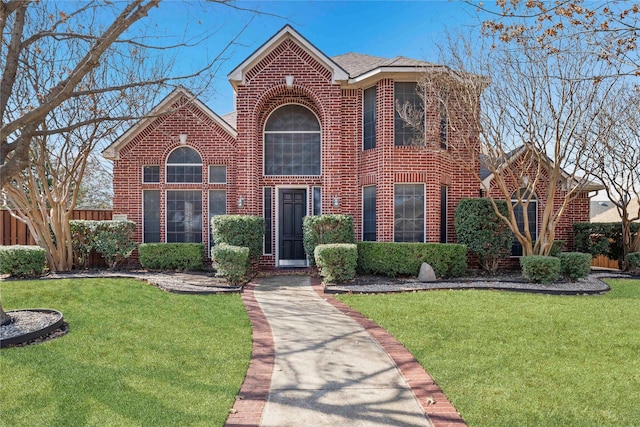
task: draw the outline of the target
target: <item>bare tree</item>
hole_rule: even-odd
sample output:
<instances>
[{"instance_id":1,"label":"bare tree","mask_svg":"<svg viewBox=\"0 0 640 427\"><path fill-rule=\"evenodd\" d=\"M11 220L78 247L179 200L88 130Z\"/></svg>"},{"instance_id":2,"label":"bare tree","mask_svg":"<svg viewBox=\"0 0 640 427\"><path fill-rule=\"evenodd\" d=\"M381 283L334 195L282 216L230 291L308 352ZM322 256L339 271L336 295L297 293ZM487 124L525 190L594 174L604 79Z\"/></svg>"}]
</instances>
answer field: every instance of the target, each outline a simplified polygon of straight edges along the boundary
<instances>
[{"instance_id":1,"label":"bare tree","mask_svg":"<svg viewBox=\"0 0 640 427\"><path fill-rule=\"evenodd\" d=\"M113 137L125 121L140 118L157 99L158 94L186 79L200 77L202 88L212 78L224 51L199 70L177 77L173 75L171 53L183 47L196 46L215 32L207 30L198 38L169 45L161 43L153 44L154 36L145 33L146 28L138 25L161 0L130 0L126 2L71 2L2 0L0 7L1 50L0 109L2 120L0 131L0 185L12 214L27 223L38 244L45 248L51 270L69 270L72 264L69 219L80 192L88 158L98 141ZM223 0L212 0L203 4L237 8ZM8 320L0 305L0 324Z\"/></svg>"},{"instance_id":2,"label":"bare tree","mask_svg":"<svg viewBox=\"0 0 640 427\"><path fill-rule=\"evenodd\" d=\"M633 252L640 252L640 232L633 236L631 229L631 222L640 220L640 97L637 86L629 87L624 85L616 101L608 106L608 113L602 117L601 126L610 130L607 134L608 138L599 138L596 142L597 149L594 154L589 167L598 178L604 184L607 196L615 206L621 218L623 255L622 262L623 269L627 269L626 256Z\"/></svg>"},{"instance_id":3,"label":"bare tree","mask_svg":"<svg viewBox=\"0 0 640 427\"><path fill-rule=\"evenodd\" d=\"M518 27L517 36L510 37L484 32L481 38L476 34L450 37L448 45L443 48L445 62L450 68L445 72L425 72L418 91L426 103L435 98L444 108L446 119L444 125L457 132L461 126L478 134L481 143L467 137L468 144L450 144L448 148L451 155L461 160L459 164L475 176L486 196L493 200L512 200L507 216L495 211L508 225L523 248L523 255L548 254L555 238L556 230L572 201L586 190L598 188L589 181L589 171L583 170L595 149L594 141L608 131L597 123L605 107L615 100L618 71L617 65L583 53L584 42L579 35L563 34L556 44L539 42L537 29L523 25ZM537 233L528 227L531 203L540 204L541 217ZM470 155L481 159L482 168L468 167ZM403 119L410 121L413 116L409 114Z\"/></svg>"}]
</instances>

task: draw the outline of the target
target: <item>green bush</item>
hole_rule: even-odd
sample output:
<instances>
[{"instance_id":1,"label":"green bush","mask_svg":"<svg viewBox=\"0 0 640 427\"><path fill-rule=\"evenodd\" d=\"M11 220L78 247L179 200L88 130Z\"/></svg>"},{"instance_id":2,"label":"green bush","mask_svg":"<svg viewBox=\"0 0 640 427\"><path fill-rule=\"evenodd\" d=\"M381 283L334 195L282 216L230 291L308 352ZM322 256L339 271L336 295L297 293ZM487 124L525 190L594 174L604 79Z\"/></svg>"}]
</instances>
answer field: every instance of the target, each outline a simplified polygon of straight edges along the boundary
<instances>
[{"instance_id":1,"label":"green bush","mask_svg":"<svg viewBox=\"0 0 640 427\"><path fill-rule=\"evenodd\" d=\"M615 223L577 223L573 224L574 238L577 252L590 253L592 256L605 255L609 258L615 260L622 261L623 256L622 225L620 221ZM635 222L630 224L632 239L640 230L640 223Z\"/></svg>"},{"instance_id":2,"label":"green bush","mask_svg":"<svg viewBox=\"0 0 640 427\"><path fill-rule=\"evenodd\" d=\"M213 238L217 245L223 243L231 246L248 247L250 260L257 261L263 253L264 227L264 218L258 216L238 215L219 215L212 218L211 223L211 229Z\"/></svg>"},{"instance_id":3,"label":"green bush","mask_svg":"<svg viewBox=\"0 0 640 427\"><path fill-rule=\"evenodd\" d=\"M549 284L558 280L560 273L560 259L556 257L535 255L531 256L524 256L520 257L520 264L522 268L523 276L531 282Z\"/></svg>"},{"instance_id":4,"label":"green bush","mask_svg":"<svg viewBox=\"0 0 640 427\"><path fill-rule=\"evenodd\" d=\"M355 277L356 271L358 252L356 244L322 244L316 246L314 252L314 256L316 263L319 267L320 273L326 283L342 283L350 281Z\"/></svg>"},{"instance_id":5,"label":"green bush","mask_svg":"<svg viewBox=\"0 0 640 427\"><path fill-rule=\"evenodd\" d=\"M437 277L445 278L462 276L466 271L466 263L467 253L466 246L459 244L421 243L368 242L358 242L358 272L362 274L372 274L390 277L403 276L416 276L423 262L430 264L434 269Z\"/></svg>"},{"instance_id":6,"label":"green bush","mask_svg":"<svg viewBox=\"0 0 640 427\"><path fill-rule=\"evenodd\" d=\"M316 246L323 244L345 243L348 244L355 243L353 217L345 215L327 214L328 215L306 216L303 220L303 243L306 254L310 256L310 260L313 264Z\"/></svg>"},{"instance_id":7,"label":"green bush","mask_svg":"<svg viewBox=\"0 0 640 427\"><path fill-rule=\"evenodd\" d=\"M640 252L635 252L627 255L627 262L629 266L629 270L633 272L640 273Z\"/></svg>"},{"instance_id":8,"label":"green bush","mask_svg":"<svg viewBox=\"0 0 640 427\"><path fill-rule=\"evenodd\" d=\"M200 270L204 269L204 244L200 243L145 243L139 245L138 250L140 263L144 268L152 270Z\"/></svg>"},{"instance_id":9,"label":"green bush","mask_svg":"<svg viewBox=\"0 0 640 427\"><path fill-rule=\"evenodd\" d=\"M137 225L131 221L107 220L102 221L92 220L71 220L70 225L72 236L72 246L75 266L81 268L86 268L92 250L94 250L104 258L108 266L113 268L121 261L129 257L137 245L131 237Z\"/></svg>"},{"instance_id":10,"label":"green bush","mask_svg":"<svg viewBox=\"0 0 640 427\"><path fill-rule=\"evenodd\" d=\"M0 274L8 274L17 277L29 277L41 275L44 271L46 264L46 258L44 249L38 246L12 245L14 246L0 246Z\"/></svg>"},{"instance_id":11,"label":"green bush","mask_svg":"<svg viewBox=\"0 0 640 427\"><path fill-rule=\"evenodd\" d=\"M560 254L559 253L560 265L560 274L569 280L574 281L588 276L591 270L591 266L592 258L591 254L587 254L578 252L565 252Z\"/></svg>"},{"instance_id":12,"label":"green bush","mask_svg":"<svg viewBox=\"0 0 640 427\"><path fill-rule=\"evenodd\" d=\"M499 260L510 255L513 237L510 227L497 215L491 202L488 198L478 198L476 199L461 199L455 211L455 218L454 223L458 242L465 245L470 252L477 254L482 268L493 273L497 270ZM508 206L506 201L498 200L495 202L501 214L508 218Z\"/></svg>"},{"instance_id":13,"label":"green bush","mask_svg":"<svg viewBox=\"0 0 640 427\"><path fill-rule=\"evenodd\" d=\"M244 283L248 271L249 257L249 248L229 245L225 243L220 243L212 248L212 259L216 266L217 270L216 276L225 278L230 285L240 285Z\"/></svg>"}]
</instances>

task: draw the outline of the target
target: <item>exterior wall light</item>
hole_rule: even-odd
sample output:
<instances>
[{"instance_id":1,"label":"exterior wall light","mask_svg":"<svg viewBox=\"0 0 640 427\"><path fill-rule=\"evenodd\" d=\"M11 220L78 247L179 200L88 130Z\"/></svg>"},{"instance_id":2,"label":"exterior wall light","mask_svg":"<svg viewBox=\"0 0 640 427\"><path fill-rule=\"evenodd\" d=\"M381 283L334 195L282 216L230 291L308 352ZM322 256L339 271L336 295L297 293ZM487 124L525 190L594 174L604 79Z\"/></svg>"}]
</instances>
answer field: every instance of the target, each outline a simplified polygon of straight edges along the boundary
<instances>
[{"instance_id":1,"label":"exterior wall light","mask_svg":"<svg viewBox=\"0 0 640 427\"><path fill-rule=\"evenodd\" d=\"M333 207L339 207L340 203L339 198L338 196L334 196L333 199L332 203Z\"/></svg>"},{"instance_id":2,"label":"exterior wall light","mask_svg":"<svg viewBox=\"0 0 640 427\"><path fill-rule=\"evenodd\" d=\"M189 136L185 133L179 135L179 141L181 145L185 145L187 140L187 136Z\"/></svg>"},{"instance_id":3,"label":"exterior wall light","mask_svg":"<svg viewBox=\"0 0 640 427\"><path fill-rule=\"evenodd\" d=\"M294 77L293 75L287 75L286 77L285 75L286 86L287 88L291 88L293 87Z\"/></svg>"},{"instance_id":4,"label":"exterior wall light","mask_svg":"<svg viewBox=\"0 0 640 427\"><path fill-rule=\"evenodd\" d=\"M237 205L239 208L243 208L245 203L243 196L240 196L237 201Z\"/></svg>"}]
</instances>

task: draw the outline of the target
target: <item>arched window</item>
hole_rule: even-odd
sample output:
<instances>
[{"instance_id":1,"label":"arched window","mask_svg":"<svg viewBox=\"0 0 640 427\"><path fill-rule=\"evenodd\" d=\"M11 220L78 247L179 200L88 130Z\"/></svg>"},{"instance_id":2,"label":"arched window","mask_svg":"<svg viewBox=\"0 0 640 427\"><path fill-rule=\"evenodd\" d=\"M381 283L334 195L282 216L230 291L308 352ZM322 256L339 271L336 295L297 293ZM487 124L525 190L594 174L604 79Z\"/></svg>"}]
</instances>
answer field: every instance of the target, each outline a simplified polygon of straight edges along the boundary
<instances>
[{"instance_id":1,"label":"arched window","mask_svg":"<svg viewBox=\"0 0 640 427\"><path fill-rule=\"evenodd\" d=\"M264 133L264 175L320 175L321 165L321 134L320 125L316 116L308 109L300 105L290 104L279 108L272 113L267 120Z\"/></svg>"},{"instance_id":2,"label":"arched window","mask_svg":"<svg viewBox=\"0 0 640 427\"><path fill-rule=\"evenodd\" d=\"M527 189L522 188L513 193L511 202L514 207L514 212L519 231L524 232L525 221L523 205L518 201L518 193L522 194L521 195L520 199L524 202L530 198L527 208L528 229L534 242L537 238L538 210L538 204L536 195L530 193ZM512 246L512 256L523 256L523 247L514 234Z\"/></svg>"},{"instance_id":3,"label":"arched window","mask_svg":"<svg viewBox=\"0 0 640 427\"><path fill-rule=\"evenodd\" d=\"M167 158L166 183L202 183L202 161L201 157L197 151L189 147L179 147L172 152Z\"/></svg>"}]
</instances>

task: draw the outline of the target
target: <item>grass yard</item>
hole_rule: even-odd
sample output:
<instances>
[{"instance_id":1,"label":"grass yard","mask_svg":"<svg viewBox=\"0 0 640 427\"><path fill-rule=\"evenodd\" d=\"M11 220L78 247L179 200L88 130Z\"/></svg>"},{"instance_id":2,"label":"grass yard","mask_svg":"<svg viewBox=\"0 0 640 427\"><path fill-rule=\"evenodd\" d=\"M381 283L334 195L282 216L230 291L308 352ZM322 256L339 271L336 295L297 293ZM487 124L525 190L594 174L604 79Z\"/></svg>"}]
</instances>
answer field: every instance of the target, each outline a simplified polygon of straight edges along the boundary
<instances>
[{"instance_id":1,"label":"grass yard","mask_svg":"<svg viewBox=\"0 0 640 427\"><path fill-rule=\"evenodd\" d=\"M385 328L408 348L442 388L470 426L640 426L640 280L606 280L613 290L604 296L554 296L491 291L463 290L377 295L343 295L338 297Z\"/></svg>"},{"instance_id":2,"label":"grass yard","mask_svg":"<svg viewBox=\"0 0 640 427\"><path fill-rule=\"evenodd\" d=\"M0 284L4 309L25 308L53 308L62 312L69 325L69 333L61 338L27 347L0 350L0 426L177 426L223 426L243 379L250 360L252 342L250 324L239 295L187 295L171 294L133 279L72 279L68 280L6 281Z\"/></svg>"}]
</instances>

